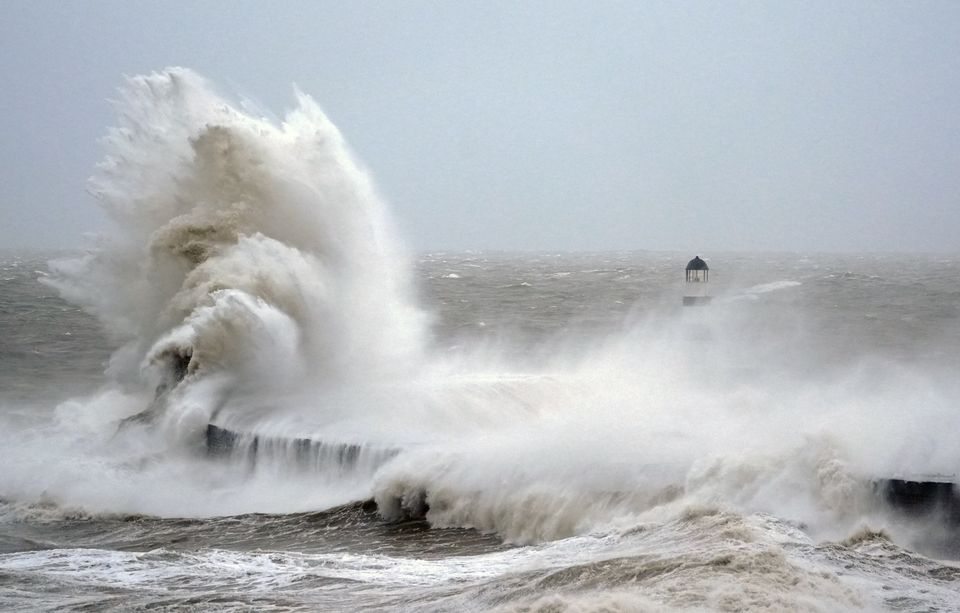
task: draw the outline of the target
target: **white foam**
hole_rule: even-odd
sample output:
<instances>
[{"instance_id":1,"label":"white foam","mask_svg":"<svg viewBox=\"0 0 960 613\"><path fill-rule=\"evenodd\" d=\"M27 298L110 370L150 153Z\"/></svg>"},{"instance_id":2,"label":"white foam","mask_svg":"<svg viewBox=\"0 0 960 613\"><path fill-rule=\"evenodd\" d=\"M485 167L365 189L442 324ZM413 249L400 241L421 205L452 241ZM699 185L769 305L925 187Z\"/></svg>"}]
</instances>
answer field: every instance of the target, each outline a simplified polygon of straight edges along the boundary
<instances>
[{"instance_id":1,"label":"white foam","mask_svg":"<svg viewBox=\"0 0 960 613\"><path fill-rule=\"evenodd\" d=\"M781 280L773 282L755 285L746 290L746 294L763 294L799 286L803 284L799 281L785 280Z\"/></svg>"}]
</instances>

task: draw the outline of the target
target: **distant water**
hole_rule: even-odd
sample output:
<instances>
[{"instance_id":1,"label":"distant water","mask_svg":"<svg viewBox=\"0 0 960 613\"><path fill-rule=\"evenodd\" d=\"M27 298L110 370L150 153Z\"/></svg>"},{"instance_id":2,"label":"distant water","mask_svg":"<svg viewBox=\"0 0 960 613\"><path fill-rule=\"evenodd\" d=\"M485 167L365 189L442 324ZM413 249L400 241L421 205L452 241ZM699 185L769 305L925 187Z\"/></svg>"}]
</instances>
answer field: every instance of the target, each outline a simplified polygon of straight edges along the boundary
<instances>
[{"instance_id":1,"label":"distant water","mask_svg":"<svg viewBox=\"0 0 960 613\"><path fill-rule=\"evenodd\" d=\"M313 100L303 94L281 124L256 117L216 95L203 79L184 68L128 79L118 94L118 123L105 138L106 155L90 184L112 227L85 253L2 252L0 262L0 610L34 609L659 611L664 610L960 610L960 545L955 528L935 517L906 517L884 506L872 484L880 477L960 473L958 255L703 254L711 268L709 307L682 307L684 266L694 253L410 253L402 247L374 184ZM231 447L212 457L203 438L210 423L235 434Z\"/></svg>"}]
</instances>

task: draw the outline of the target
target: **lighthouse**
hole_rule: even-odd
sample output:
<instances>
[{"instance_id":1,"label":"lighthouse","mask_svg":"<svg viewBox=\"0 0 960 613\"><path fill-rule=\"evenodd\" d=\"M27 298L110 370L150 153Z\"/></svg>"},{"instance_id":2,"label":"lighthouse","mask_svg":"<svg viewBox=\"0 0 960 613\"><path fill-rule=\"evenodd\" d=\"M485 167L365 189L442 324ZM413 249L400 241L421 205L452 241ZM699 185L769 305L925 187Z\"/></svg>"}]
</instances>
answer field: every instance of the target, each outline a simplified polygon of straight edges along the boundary
<instances>
[{"instance_id":1,"label":"lighthouse","mask_svg":"<svg viewBox=\"0 0 960 613\"><path fill-rule=\"evenodd\" d=\"M700 306L709 304L710 300L707 290L707 284L709 277L709 268L706 262L697 256L689 261L686 267L685 288L683 299L683 306Z\"/></svg>"}]
</instances>

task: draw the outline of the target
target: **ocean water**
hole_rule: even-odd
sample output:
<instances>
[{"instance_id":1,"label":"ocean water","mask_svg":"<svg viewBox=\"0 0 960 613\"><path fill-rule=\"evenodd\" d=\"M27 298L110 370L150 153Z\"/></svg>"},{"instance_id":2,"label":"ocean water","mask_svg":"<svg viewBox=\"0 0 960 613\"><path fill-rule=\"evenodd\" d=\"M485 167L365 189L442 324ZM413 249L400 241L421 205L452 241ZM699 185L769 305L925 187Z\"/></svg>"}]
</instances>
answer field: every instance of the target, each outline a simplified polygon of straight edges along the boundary
<instances>
[{"instance_id":1,"label":"ocean water","mask_svg":"<svg viewBox=\"0 0 960 613\"><path fill-rule=\"evenodd\" d=\"M946 518L892 509L875 490L878 479L959 472L960 255L709 253L711 305L682 308L684 264L694 253L630 252L574 253L410 252L396 237L387 207L335 128L309 97L298 93L297 106L281 123L270 122L220 97L189 70L173 69L127 81L118 95L118 126L107 132L105 158L90 184L113 225L88 252L0 252L0 607L4 610L314 610L507 611L960 610L960 542ZM209 423L238 434L229 450L211 455L204 437Z\"/></svg>"}]
</instances>

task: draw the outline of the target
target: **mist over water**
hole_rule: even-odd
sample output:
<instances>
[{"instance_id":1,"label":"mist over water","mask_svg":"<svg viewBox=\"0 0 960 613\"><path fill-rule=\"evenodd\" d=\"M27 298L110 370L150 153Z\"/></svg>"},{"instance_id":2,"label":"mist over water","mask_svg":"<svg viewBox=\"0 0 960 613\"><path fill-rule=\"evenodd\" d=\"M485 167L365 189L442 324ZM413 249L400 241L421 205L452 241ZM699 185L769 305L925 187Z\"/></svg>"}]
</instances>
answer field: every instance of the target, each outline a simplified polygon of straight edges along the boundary
<instances>
[{"instance_id":1,"label":"mist over water","mask_svg":"<svg viewBox=\"0 0 960 613\"><path fill-rule=\"evenodd\" d=\"M718 254L710 259L714 299L710 308L680 308L683 264L694 254L630 253L584 254L426 253L416 265L399 242L370 178L314 101L303 93L281 123L254 116L221 96L189 69L171 69L125 82L116 101L118 124L105 138L106 156L90 184L113 226L83 257L54 260L37 286L32 259L4 259L9 302L2 324L25 335L27 312L42 312L50 288L97 319L111 353L100 386L62 402L27 402L24 393L2 396L0 497L5 501L4 570L47 578L34 592L82 598L59 578L59 563L103 589L147 589L111 573L114 567L161 580L164 554L186 575L200 573L177 603L202 606L234 580L228 568L256 568L233 607L264 605L281 585L290 592L285 607L525 608L838 608L957 603L956 569L909 552L910 573L888 562L912 548L950 540L942 525L897 518L881 506L871 484L879 477L958 472L958 391L957 257ZM207 458L203 436L209 423L243 434L232 457ZM99 356L58 355L51 341L40 367L72 361L87 372ZM73 310L52 317L88 334L93 327ZM424 517L431 530L392 531ZM40 375L23 389L43 390Z\"/></svg>"}]
</instances>

